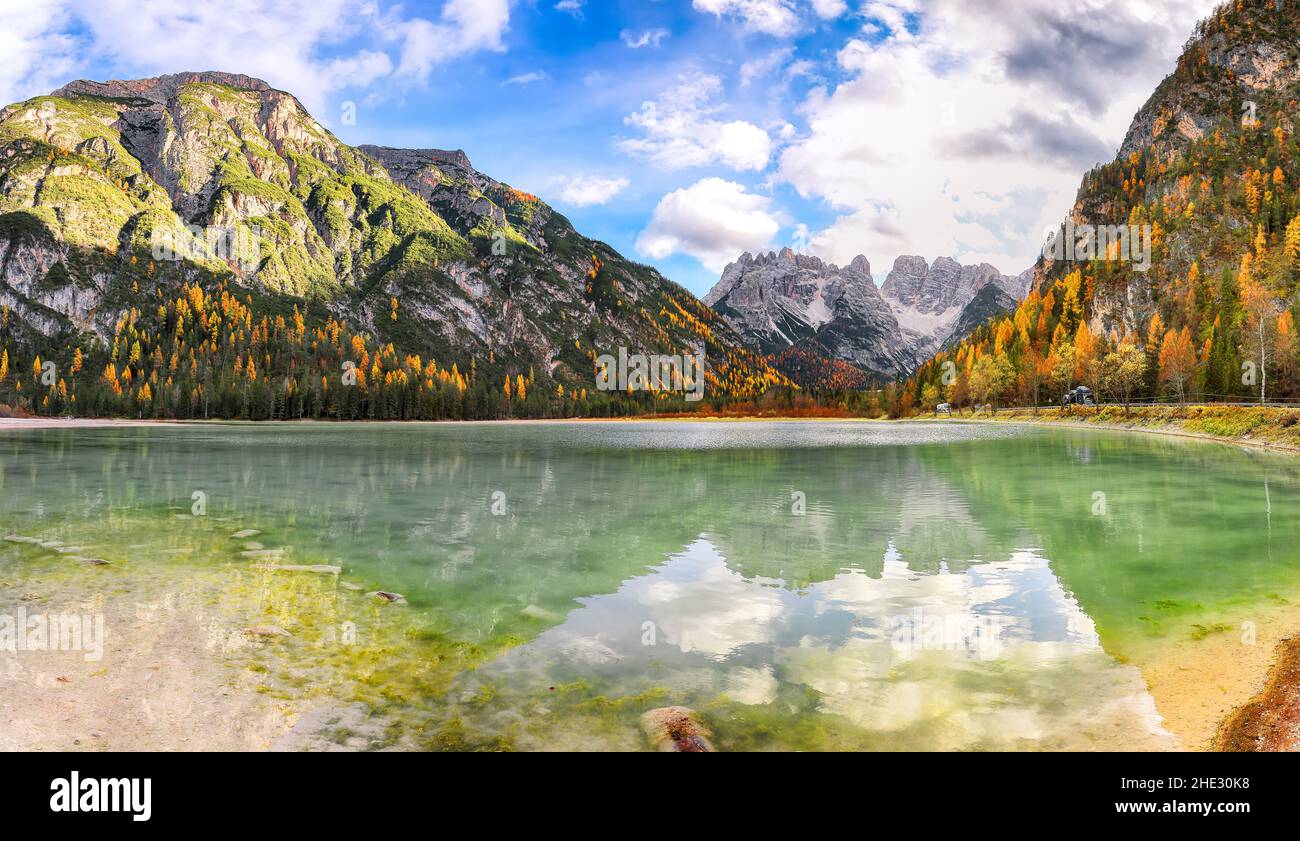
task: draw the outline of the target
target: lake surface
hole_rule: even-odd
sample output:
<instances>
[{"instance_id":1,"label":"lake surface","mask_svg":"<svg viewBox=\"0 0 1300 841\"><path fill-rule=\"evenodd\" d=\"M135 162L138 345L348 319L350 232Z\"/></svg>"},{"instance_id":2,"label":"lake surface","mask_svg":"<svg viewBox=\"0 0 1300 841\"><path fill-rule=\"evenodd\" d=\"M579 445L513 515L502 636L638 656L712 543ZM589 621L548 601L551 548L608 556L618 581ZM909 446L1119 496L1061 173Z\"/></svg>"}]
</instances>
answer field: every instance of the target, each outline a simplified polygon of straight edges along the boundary
<instances>
[{"instance_id":1,"label":"lake surface","mask_svg":"<svg viewBox=\"0 0 1300 841\"><path fill-rule=\"evenodd\" d=\"M184 605L207 638L203 651L271 697L320 709L365 709L370 747L645 750L638 717L656 706L685 705L701 713L719 749L1175 749L1184 746L1143 673L1201 646L1251 645L1252 619L1300 601L1300 461L1216 444L1130 434L974 424L668 422L531 425L224 425L0 432L0 534L29 542L0 542L0 611L13 613L23 592L86 592L110 607L152 599ZM282 626L293 637L248 643L238 631L247 622ZM340 576L266 570L266 564L339 565ZM354 729L316 718L325 739L348 745ZM401 593L407 604L381 604L372 590ZM103 558L110 566L75 564L73 556Z\"/></svg>"}]
</instances>

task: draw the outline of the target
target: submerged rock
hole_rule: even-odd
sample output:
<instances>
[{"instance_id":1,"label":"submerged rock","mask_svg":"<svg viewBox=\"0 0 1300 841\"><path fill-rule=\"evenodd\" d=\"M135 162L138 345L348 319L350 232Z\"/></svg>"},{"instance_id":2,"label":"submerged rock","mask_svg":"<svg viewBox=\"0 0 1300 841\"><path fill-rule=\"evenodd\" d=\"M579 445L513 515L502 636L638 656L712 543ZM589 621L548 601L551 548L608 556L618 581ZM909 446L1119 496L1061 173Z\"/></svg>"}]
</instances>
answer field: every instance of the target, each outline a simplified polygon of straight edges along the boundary
<instances>
[{"instance_id":1,"label":"submerged rock","mask_svg":"<svg viewBox=\"0 0 1300 841\"><path fill-rule=\"evenodd\" d=\"M528 617L549 622L559 622L563 621L564 617L560 615L536 605L529 605L521 610L521 614Z\"/></svg>"},{"instance_id":2,"label":"submerged rock","mask_svg":"<svg viewBox=\"0 0 1300 841\"><path fill-rule=\"evenodd\" d=\"M559 646L559 653L569 661L585 665L599 665L617 662L621 659L614 650L595 637L577 636L567 640Z\"/></svg>"},{"instance_id":3,"label":"submerged rock","mask_svg":"<svg viewBox=\"0 0 1300 841\"><path fill-rule=\"evenodd\" d=\"M293 635L284 629L273 625L256 625L241 628L241 633L246 635L266 638L277 637L290 637Z\"/></svg>"},{"instance_id":4,"label":"submerged rock","mask_svg":"<svg viewBox=\"0 0 1300 841\"><path fill-rule=\"evenodd\" d=\"M265 549L261 550L253 550L243 551L239 553L242 557L259 560L270 561L276 561L284 558L286 554L285 550L281 549Z\"/></svg>"},{"instance_id":5,"label":"submerged rock","mask_svg":"<svg viewBox=\"0 0 1300 841\"><path fill-rule=\"evenodd\" d=\"M341 567L334 565L291 565L269 564L255 564L252 568L260 570L284 572L298 572L333 575L341 574Z\"/></svg>"},{"instance_id":6,"label":"submerged rock","mask_svg":"<svg viewBox=\"0 0 1300 841\"><path fill-rule=\"evenodd\" d=\"M385 603L400 604L407 604L405 597L401 594L383 591L375 591L367 594L368 596L373 597Z\"/></svg>"},{"instance_id":7,"label":"submerged rock","mask_svg":"<svg viewBox=\"0 0 1300 841\"><path fill-rule=\"evenodd\" d=\"M339 586L344 589L355 592L359 592L363 590L362 586L351 582L340 582Z\"/></svg>"},{"instance_id":8,"label":"submerged rock","mask_svg":"<svg viewBox=\"0 0 1300 841\"><path fill-rule=\"evenodd\" d=\"M709 739L711 735L694 711L685 707L675 706L652 710L641 716L641 726L653 749L662 752L715 752Z\"/></svg>"},{"instance_id":9,"label":"submerged rock","mask_svg":"<svg viewBox=\"0 0 1300 841\"><path fill-rule=\"evenodd\" d=\"M252 529L243 529L233 534L231 539L238 539L240 540L250 538L261 534L260 530Z\"/></svg>"}]
</instances>

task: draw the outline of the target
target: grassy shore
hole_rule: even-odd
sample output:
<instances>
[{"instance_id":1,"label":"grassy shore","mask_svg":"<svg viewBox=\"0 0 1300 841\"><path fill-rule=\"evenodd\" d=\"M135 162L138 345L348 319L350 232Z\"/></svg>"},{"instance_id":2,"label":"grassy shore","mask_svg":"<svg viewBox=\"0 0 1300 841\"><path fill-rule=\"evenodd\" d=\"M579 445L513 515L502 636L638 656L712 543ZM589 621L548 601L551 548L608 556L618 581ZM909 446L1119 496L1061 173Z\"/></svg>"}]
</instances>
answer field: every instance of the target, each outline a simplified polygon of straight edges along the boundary
<instances>
[{"instance_id":1,"label":"grassy shore","mask_svg":"<svg viewBox=\"0 0 1300 841\"><path fill-rule=\"evenodd\" d=\"M1241 407L1208 405L1124 407L1116 404L1095 407L1041 408L1036 410L1025 408L1005 409L992 413L986 412L940 416L943 420L1012 422L1142 431L1191 437L1300 453L1300 408ZM931 416L918 416L918 420L935 419Z\"/></svg>"}]
</instances>

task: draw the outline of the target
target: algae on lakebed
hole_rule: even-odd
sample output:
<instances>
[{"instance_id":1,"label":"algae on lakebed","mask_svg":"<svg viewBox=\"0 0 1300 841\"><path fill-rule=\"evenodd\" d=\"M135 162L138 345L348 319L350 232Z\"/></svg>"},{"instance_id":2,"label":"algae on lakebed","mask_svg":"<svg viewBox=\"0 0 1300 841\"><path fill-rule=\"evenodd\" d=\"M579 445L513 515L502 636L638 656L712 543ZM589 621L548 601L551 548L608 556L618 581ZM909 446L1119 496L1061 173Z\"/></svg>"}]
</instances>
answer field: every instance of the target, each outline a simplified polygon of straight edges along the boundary
<instances>
[{"instance_id":1,"label":"algae on lakebed","mask_svg":"<svg viewBox=\"0 0 1300 841\"><path fill-rule=\"evenodd\" d=\"M111 528L40 530L38 521L24 524L48 546L16 541L22 532L6 532L13 539L0 544L0 612L11 613L22 603L31 614L38 608L74 603L112 617L105 630L110 641L120 630L119 620L129 615L149 621L154 614L170 614L175 643L199 650L226 674L225 683L240 684L301 712L320 702L333 706L359 702L385 721L386 737L370 747L410 744L425 728L424 716L459 673L487 661L520 640L505 634L471 641L454 639L437 611L415 611L375 599L337 575L263 568L240 554L244 544L232 537L228 521L194 518L178 528L172 511L144 511L112 518ZM75 544L114 557L108 566L90 569L53 547ZM120 530L133 535L130 547L111 546ZM146 652L128 651L122 660L131 661ZM278 633L248 633L265 627Z\"/></svg>"}]
</instances>

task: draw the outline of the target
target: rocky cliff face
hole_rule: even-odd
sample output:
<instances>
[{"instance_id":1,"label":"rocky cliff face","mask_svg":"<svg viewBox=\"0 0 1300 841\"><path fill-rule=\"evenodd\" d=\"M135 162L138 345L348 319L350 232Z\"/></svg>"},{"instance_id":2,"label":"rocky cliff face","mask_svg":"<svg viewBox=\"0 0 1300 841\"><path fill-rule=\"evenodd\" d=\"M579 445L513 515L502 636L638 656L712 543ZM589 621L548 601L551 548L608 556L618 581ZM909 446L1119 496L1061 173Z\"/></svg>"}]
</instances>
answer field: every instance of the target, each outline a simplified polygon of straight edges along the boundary
<instances>
[{"instance_id":1,"label":"rocky cliff face","mask_svg":"<svg viewBox=\"0 0 1300 841\"><path fill-rule=\"evenodd\" d=\"M1012 297L1023 298L1027 291L1027 274L1019 277L1004 276L994 267L986 263L966 267L947 257L938 257L929 266L921 257L905 256L897 259L882 288L883 294L893 302L921 313L938 314L965 307L986 285L995 284Z\"/></svg>"},{"instance_id":2,"label":"rocky cliff face","mask_svg":"<svg viewBox=\"0 0 1300 841\"><path fill-rule=\"evenodd\" d=\"M1292 4L1276 0L1248 0L1223 5L1198 25L1174 72L1165 79L1135 117L1121 147L1119 157L1152 151L1162 156L1185 150L1189 144L1213 132L1225 117L1244 124L1264 119L1265 110L1286 101L1289 90L1300 81L1300 52L1297 47L1297 16Z\"/></svg>"},{"instance_id":3,"label":"rocky cliff face","mask_svg":"<svg viewBox=\"0 0 1300 841\"><path fill-rule=\"evenodd\" d=\"M1112 281L1099 285L1089 313L1094 331L1143 331L1158 312L1167 324L1202 317L1171 313L1167 297L1196 262L1200 276L1206 278L1239 268L1242 232L1262 227L1269 236L1283 235L1294 199L1290 198L1297 98L1300 94L1300 5L1273 0L1236 0L1222 5L1198 24L1175 68L1135 115L1116 160L1086 174L1070 214L1076 224L1110 224L1127 221L1156 222L1153 271L1131 272L1123 265L1112 267ZM1060 262L1047 268L1054 279L1076 266ZM1286 175L1285 182L1272 183L1275 170ZM1201 308L1211 295L1201 295Z\"/></svg>"},{"instance_id":4,"label":"rocky cliff face","mask_svg":"<svg viewBox=\"0 0 1300 841\"><path fill-rule=\"evenodd\" d=\"M777 354L792 346L814 343L833 358L853 364L876 377L890 379L908 374L949 340L958 327L977 326L985 318L1012 308L1027 293L1030 273L1015 277L1004 276L990 265L963 266L948 258L938 258L930 265L921 257L899 256L881 288L876 286L867 260L860 256L844 269L786 249L781 252L742 257L726 268L719 282L703 299L764 353ZM967 311L978 299L977 313Z\"/></svg>"},{"instance_id":5,"label":"rocky cliff face","mask_svg":"<svg viewBox=\"0 0 1300 841\"><path fill-rule=\"evenodd\" d=\"M0 301L13 316L7 328L20 341L93 333L106 343L124 312L156 310L150 293L171 294L182 282L221 277L265 298L274 313L300 302L318 316L339 319L405 351L537 373L561 384L591 386L593 354L623 347L646 353L677 352L704 342L714 383L723 390L758 389L781 378L749 350L721 318L653 269L629 262L608 246L585 238L544 202L476 171L464 152L346 146L317 122L293 96L247 76L204 71L131 81L73 82L49 95L0 109ZM247 233L254 252L242 260L193 240L191 228ZM181 260L158 259L159 240L193 246Z\"/></svg>"}]
</instances>

